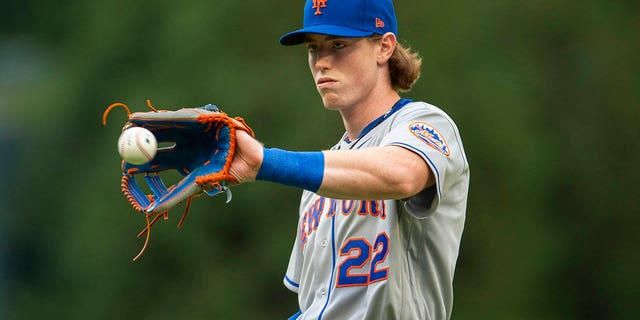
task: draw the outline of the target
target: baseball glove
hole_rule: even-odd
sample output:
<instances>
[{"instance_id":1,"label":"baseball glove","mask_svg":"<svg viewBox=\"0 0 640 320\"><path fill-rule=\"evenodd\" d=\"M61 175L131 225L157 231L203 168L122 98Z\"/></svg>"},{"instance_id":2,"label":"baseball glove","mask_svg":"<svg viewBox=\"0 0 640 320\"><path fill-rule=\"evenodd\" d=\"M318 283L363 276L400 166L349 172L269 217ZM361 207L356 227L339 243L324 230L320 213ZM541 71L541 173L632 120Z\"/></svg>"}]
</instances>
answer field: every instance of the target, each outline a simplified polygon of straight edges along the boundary
<instances>
[{"instance_id":1,"label":"baseball glove","mask_svg":"<svg viewBox=\"0 0 640 320\"><path fill-rule=\"evenodd\" d=\"M112 109L119 106L125 108L129 118L122 130L135 126L146 128L154 134L160 146L155 157L148 163L137 166L122 160L122 191L134 209L144 214L146 219L146 226L137 236L147 235L141 252L132 260L138 259L144 251L149 241L151 227L161 217L168 220L168 211L186 200L186 207L177 227L181 227L188 213L192 198L204 194L213 196L226 191L228 203L231 199L230 184L238 184L237 180L229 171L235 150L236 130L240 129L254 135L253 131L246 124L242 118L231 118L212 104L197 108L184 108L174 111L156 110L147 99L147 104L151 111L131 113L126 105L119 103L111 104L103 113L103 124L106 125L106 117ZM161 177L161 173L175 169L183 177L173 185L166 186ZM140 182L145 183L150 193L143 191Z\"/></svg>"}]
</instances>

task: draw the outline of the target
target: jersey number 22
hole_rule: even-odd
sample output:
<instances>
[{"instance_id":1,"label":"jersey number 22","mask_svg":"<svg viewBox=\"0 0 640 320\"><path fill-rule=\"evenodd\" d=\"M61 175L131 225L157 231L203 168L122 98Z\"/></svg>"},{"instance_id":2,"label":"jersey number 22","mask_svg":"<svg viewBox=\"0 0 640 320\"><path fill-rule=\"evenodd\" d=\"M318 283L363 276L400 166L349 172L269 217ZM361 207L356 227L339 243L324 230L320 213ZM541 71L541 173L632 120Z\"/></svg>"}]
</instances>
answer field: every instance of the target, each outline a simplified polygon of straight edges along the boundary
<instances>
[{"instance_id":1,"label":"jersey number 22","mask_svg":"<svg viewBox=\"0 0 640 320\"><path fill-rule=\"evenodd\" d=\"M365 238L349 238L340 249L340 257L347 257L338 267L338 272L337 287L358 286L365 286L378 281L386 280L388 277L388 268L378 268L380 263L384 262L388 254L389 242L389 238L385 232L381 232L376 238L373 247ZM368 270L364 267L370 262Z\"/></svg>"}]
</instances>

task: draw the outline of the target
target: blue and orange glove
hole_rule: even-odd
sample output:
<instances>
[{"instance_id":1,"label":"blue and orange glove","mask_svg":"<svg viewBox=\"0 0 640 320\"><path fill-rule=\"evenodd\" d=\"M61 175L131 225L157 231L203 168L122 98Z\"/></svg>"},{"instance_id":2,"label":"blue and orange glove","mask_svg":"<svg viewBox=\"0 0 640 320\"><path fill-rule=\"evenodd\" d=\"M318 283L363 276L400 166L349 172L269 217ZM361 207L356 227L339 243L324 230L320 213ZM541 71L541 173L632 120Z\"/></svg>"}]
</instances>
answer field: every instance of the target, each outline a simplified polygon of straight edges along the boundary
<instances>
[{"instance_id":1,"label":"blue and orange glove","mask_svg":"<svg viewBox=\"0 0 640 320\"><path fill-rule=\"evenodd\" d=\"M212 196L225 191L227 195L227 203L232 199L228 185L238 183L229 170L234 155L236 130L243 130L254 136L252 129L247 126L243 119L230 117L213 105L208 105L198 108L183 108L175 111L157 110L147 101L148 106L152 111L131 113L125 104L115 103L107 108L103 116L104 125L108 114L114 107L122 106L127 110L128 119L122 130L135 126L146 128L154 134L160 146L155 156L148 164L136 165L122 161L122 191L134 209L145 214L147 226L138 234L138 238L146 233L146 241L141 251L134 259L138 259L147 246L151 227L161 216L168 220L168 211L187 200L186 209L177 227L181 227L187 215L192 198L203 193ZM182 179L174 184L166 186L161 177L161 173L174 170L182 175ZM145 193L141 187L140 182L146 183L151 194Z\"/></svg>"}]
</instances>

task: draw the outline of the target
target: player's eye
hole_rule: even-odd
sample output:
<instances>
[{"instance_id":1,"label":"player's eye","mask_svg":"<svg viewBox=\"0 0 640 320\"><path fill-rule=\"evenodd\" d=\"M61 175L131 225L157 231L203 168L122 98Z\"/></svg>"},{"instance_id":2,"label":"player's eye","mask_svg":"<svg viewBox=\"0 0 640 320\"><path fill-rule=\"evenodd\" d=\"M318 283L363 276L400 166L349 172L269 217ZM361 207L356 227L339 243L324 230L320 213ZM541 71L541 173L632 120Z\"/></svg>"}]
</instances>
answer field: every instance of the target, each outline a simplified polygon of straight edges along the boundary
<instances>
[{"instance_id":1,"label":"player's eye","mask_svg":"<svg viewBox=\"0 0 640 320\"><path fill-rule=\"evenodd\" d=\"M308 52L316 52L318 48L318 46L316 44L308 43L307 42L306 47Z\"/></svg>"},{"instance_id":2,"label":"player's eye","mask_svg":"<svg viewBox=\"0 0 640 320\"><path fill-rule=\"evenodd\" d=\"M341 42L334 42L332 46L335 49L341 49L345 47L346 45L345 43Z\"/></svg>"}]
</instances>

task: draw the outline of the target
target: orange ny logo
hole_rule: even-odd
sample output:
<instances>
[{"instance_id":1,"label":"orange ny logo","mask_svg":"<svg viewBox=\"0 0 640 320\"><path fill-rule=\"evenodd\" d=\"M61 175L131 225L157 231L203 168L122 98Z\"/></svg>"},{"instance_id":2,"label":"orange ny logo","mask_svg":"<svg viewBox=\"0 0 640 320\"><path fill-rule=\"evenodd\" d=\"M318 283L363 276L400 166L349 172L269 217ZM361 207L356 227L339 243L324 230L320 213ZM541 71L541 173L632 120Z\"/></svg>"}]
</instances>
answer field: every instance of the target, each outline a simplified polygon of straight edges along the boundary
<instances>
[{"instance_id":1,"label":"orange ny logo","mask_svg":"<svg viewBox=\"0 0 640 320\"><path fill-rule=\"evenodd\" d=\"M327 0L313 0L313 4L312 8L316 10L314 14L317 15L319 15L323 13L319 10L322 8L326 8L326 4Z\"/></svg>"}]
</instances>

